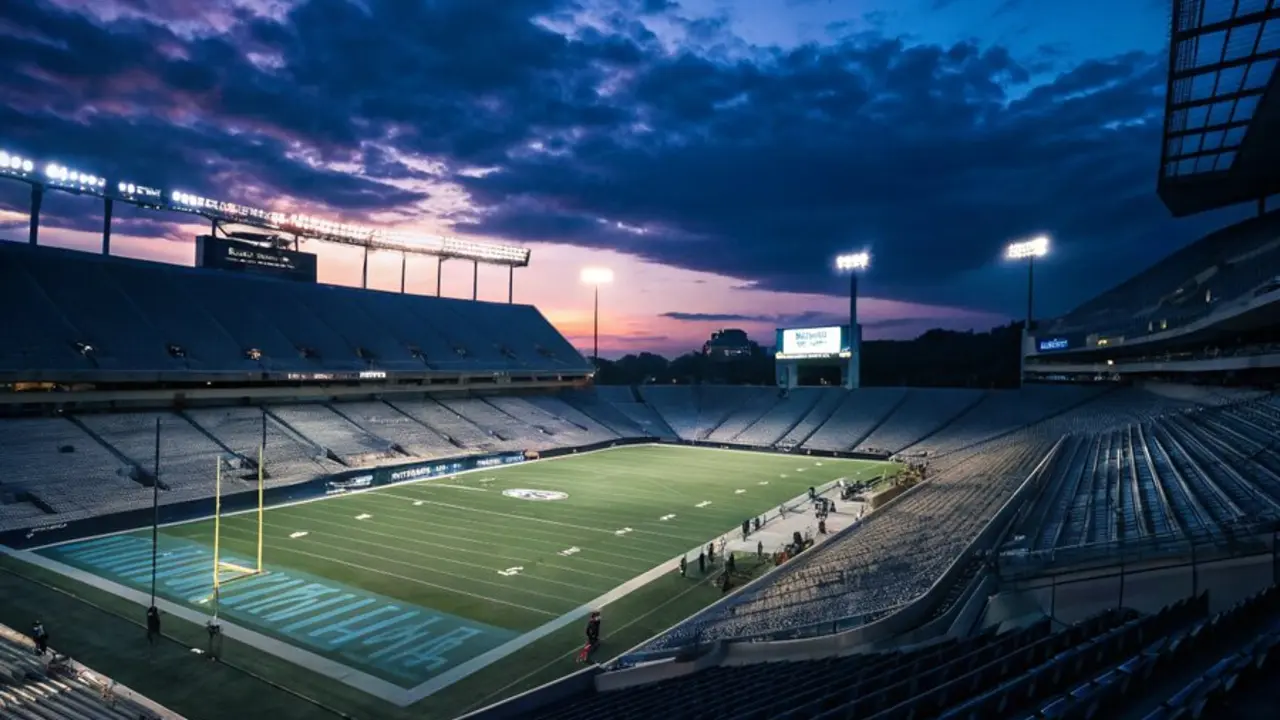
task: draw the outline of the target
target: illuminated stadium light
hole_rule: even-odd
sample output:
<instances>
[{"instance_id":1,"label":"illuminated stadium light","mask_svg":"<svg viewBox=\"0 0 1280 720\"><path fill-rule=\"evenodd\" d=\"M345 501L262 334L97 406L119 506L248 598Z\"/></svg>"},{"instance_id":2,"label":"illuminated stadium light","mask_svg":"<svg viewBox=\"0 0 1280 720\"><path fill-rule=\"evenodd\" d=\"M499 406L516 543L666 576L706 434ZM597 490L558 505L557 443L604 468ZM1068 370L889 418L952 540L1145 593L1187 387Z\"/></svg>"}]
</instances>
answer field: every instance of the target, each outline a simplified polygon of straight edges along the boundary
<instances>
[{"instance_id":1,"label":"illuminated stadium light","mask_svg":"<svg viewBox=\"0 0 1280 720\"><path fill-rule=\"evenodd\" d=\"M612 283L614 279L614 274L612 270L607 268L597 268L585 268L581 270L580 277L581 282L591 285L599 285Z\"/></svg>"},{"instance_id":2,"label":"illuminated stadium light","mask_svg":"<svg viewBox=\"0 0 1280 720\"><path fill-rule=\"evenodd\" d=\"M862 252L841 254L837 256L835 260L837 269L841 271L855 271L869 269L870 260L870 256L868 252Z\"/></svg>"},{"instance_id":3,"label":"illuminated stadium light","mask_svg":"<svg viewBox=\"0 0 1280 720\"><path fill-rule=\"evenodd\" d=\"M1050 243L1049 237L1039 236L1028 240L1010 244L1006 250L1006 259L1013 260L1031 259L1043 257L1048 254Z\"/></svg>"},{"instance_id":4,"label":"illuminated stadium light","mask_svg":"<svg viewBox=\"0 0 1280 720\"><path fill-rule=\"evenodd\" d=\"M67 188L100 192L105 186L106 182L104 178L68 168L57 163L50 163L45 166L44 172L46 179L53 184Z\"/></svg>"},{"instance_id":5,"label":"illuminated stadium light","mask_svg":"<svg viewBox=\"0 0 1280 720\"><path fill-rule=\"evenodd\" d=\"M443 252L448 255L478 260L524 265L528 263L530 252L527 248L516 246L485 243L456 238L446 237L443 241Z\"/></svg>"},{"instance_id":6,"label":"illuminated stadium light","mask_svg":"<svg viewBox=\"0 0 1280 720\"><path fill-rule=\"evenodd\" d=\"M0 172L11 175L22 175L33 172L35 166L34 161L19 155L0 150Z\"/></svg>"},{"instance_id":7,"label":"illuminated stadium light","mask_svg":"<svg viewBox=\"0 0 1280 720\"><path fill-rule=\"evenodd\" d=\"M406 235L367 226L349 224L299 213L283 213L209 198L182 190L164 190L124 180L108 184L105 177L76 170L56 162L40 163L42 173L36 174L37 163L33 159L0 149L0 175L21 179L35 184L37 190L44 186L76 192L89 192L109 199L116 198L148 207L198 214L216 222L240 223L307 236L326 241L358 245L371 249L387 249L517 267L528 265L531 251L522 247L430 235Z\"/></svg>"}]
</instances>

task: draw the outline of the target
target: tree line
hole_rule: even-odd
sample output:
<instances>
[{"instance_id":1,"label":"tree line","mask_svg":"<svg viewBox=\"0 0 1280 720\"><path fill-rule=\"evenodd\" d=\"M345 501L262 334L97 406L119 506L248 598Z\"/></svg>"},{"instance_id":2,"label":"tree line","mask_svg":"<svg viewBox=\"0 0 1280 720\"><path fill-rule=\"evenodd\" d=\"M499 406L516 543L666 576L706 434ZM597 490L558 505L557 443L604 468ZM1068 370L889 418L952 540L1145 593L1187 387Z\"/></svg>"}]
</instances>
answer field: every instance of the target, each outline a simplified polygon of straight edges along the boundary
<instances>
[{"instance_id":1,"label":"tree line","mask_svg":"<svg viewBox=\"0 0 1280 720\"><path fill-rule=\"evenodd\" d=\"M1018 382L1021 323L1015 323L983 332L961 332L938 329L930 330L911 340L867 340L862 344L861 381L864 386L960 387L991 388L1016 387ZM774 359L767 349L754 346L751 355L720 362L696 350L671 359L651 353L630 354L616 360L600 359L596 381L601 384L619 385L720 383L766 385L776 385ZM801 384L839 384L839 369L806 367L801 370Z\"/></svg>"}]
</instances>

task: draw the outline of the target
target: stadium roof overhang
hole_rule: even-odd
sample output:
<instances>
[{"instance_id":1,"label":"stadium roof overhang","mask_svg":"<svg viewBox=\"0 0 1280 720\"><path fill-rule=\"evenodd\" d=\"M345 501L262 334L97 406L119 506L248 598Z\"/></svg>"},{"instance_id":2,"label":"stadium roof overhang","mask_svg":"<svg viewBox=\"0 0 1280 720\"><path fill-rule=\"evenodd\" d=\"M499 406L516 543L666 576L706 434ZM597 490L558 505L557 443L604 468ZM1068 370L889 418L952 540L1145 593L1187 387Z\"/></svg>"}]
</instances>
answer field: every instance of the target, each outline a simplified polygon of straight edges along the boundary
<instances>
[{"instance_id":1,"label":"stadium roof overhang","mask_svg":"<svg viewBox=\"0 0 1280 720\"><path fill-rule=\"evenodd\" d=\"M1169 72L1158 193L1172 213L1178 217L1280 194L1280 95L1275 70L1280 61L1280 0L1173 0Z\"/></svg>"},{"instance_id":2,"label":"stadium roof overhang","mask_svg":"<svg viewBox=\"0 0 1280 720\"><path fill-rule=\"evenodd\" d=\"M531 251L524 247L462 238L433 235L399 233L376 227L348 224L303 214L274 211L208 198L180 190L165 190L120 179L110 183L105 176L71 169L64 165L23 156L0 147L0 177L27 183L37 195L49 190L102 198L107 204L119 202L150 210L169 211L199 216L214 223L234 224L328 242L379 250L432 256L445 260L460 260L514 268L529 266ZM38 204L33 199L32 218L39 215ZM110 210L106 214L105 228L110 228ZM31 244L36 242L34 218Z\"/></svg>"}]
</instances>

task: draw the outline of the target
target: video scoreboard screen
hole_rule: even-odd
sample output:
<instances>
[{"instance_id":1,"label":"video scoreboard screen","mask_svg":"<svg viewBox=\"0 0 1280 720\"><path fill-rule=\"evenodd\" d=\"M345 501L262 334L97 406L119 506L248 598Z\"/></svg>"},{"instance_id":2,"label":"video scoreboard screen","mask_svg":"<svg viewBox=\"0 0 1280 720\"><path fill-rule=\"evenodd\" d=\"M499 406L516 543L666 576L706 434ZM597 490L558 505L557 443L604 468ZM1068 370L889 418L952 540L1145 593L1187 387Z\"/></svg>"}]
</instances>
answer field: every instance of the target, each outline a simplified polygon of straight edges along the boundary
<instances>
[{"instance_id":1,"label":"video scoreboard screen","mask_svg":"<svg viewBox=\"0 0 1280 720\"><path fill-rule=\"evenodd\" d=\"M775 358L780 359L826 359L849 358L852 354L848 326L831 326L827 327L780 329L776 330L776 349Z\"/></svg>"}]
</instances>

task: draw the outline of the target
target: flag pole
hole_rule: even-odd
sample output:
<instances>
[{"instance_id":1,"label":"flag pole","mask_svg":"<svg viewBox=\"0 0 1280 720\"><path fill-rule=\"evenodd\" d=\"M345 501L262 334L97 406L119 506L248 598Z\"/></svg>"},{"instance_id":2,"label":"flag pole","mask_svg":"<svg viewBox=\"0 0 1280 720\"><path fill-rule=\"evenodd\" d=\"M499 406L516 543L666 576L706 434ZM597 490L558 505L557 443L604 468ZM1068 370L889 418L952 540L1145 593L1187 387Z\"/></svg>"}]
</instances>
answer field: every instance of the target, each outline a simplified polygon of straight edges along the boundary
<instances>
[{"instance_id":1,"label":"flag pole","mask_svg":"<svg viewBox=\"0 0 1280 720\"><path fill-rule=\"evenodd\" d=\"M158 542L158 530L159 512L158 508L160 465L161 419L157 414L155 426L154 456L153 473L153 516L152 539L151 588L151 606L155 607L157 574Z\"/></svg>"}]
</instances>

